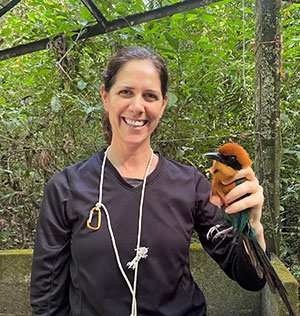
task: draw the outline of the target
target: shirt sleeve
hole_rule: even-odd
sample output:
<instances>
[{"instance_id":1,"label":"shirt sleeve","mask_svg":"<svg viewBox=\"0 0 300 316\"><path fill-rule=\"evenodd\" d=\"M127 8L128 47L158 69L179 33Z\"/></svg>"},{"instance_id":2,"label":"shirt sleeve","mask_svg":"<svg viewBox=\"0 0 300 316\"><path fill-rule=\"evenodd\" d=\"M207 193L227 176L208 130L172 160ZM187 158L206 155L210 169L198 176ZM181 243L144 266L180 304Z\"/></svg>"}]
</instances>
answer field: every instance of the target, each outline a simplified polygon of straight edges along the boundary
<instances>
[{"instance_id":1,"label":"shirt sleeve","mask_svg":"<svg viewBox=\"0 0 300 316\"><path fill-rule=\"evenodd\" d=\"M43 200L38 221L33 259L32 266L30 296L33 316L41 315L46 316L64 316L69 315L70 308L68 296L69 282L70 238L71 227L68 220L67 213L69 187L69 183L66 170L52 177L45 188Z\"/></svg>"},{"instance_id":2,"label":"shirt sleeve","mask_svg":"<svg viewBox=\"0 0 300 316\"><path fill-rule=\"evenodd\" d=\"M209 198L211 187L210 183L205 178L203 175L199 174L196 181L196 197L197 195L195 211L195 229L199 236L200 241L203 247L207 252L219 265L226 274L232 279L238 282L239 285L245 289L251 291L257 291L262 289L267 281L264 278L260 279L251 263L242 241L235 241L232 234L227 235L225 239L220 238L215 241L209 240L206 237L209 229L217 224L223 224L221 213L219 208L210 203Z\"/></svg>"}]
</instances>

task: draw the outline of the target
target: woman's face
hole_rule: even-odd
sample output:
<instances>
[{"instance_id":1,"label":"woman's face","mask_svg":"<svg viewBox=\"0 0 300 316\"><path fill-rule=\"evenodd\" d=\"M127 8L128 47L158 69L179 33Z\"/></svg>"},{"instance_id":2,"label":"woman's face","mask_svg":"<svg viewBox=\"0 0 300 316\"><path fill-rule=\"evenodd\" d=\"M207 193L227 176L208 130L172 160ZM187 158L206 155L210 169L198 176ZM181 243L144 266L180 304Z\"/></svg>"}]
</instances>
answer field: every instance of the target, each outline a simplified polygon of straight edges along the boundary
<instances>
[{"instance_id":1,"label":"woman's face","mask_svg":"<svg viewBox=\"0 0 300 316\"><path fill-rule=\"evenodd\" d=\"M161 89L161 81L157 70L151 61L147 60L133 60L126 63L117 73L115 83L107 93L104 88L103 84L101 88L102 98L105 110L108 112L110 122L112 129L112 144L117 143L121 143L129 145L138 145L146 143L150 143L150 137L157 125L166 105L167 99L167 95L163 100Z\"/></svg>"}]
</instances>

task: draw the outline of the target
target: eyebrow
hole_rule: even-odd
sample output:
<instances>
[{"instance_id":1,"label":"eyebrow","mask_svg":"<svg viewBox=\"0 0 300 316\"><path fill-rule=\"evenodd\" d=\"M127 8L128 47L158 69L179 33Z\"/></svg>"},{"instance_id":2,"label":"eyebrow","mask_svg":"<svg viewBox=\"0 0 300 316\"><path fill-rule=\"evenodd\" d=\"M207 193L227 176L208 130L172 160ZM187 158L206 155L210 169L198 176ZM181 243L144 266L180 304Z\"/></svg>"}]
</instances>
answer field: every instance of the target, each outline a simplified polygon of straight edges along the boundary
<instances>
[{"instance_id":1,"label":"eyebrow","mask_svg":"<svg viewBox=\"0 0 300 316\"><path fill-rule=\"evenodd\" d=\"M162 93L161 92L160 90L146 89L146 92L158 93Z\"/></svg>"},{"instance_id":2,"label":"eyebrow","mask_svg":"<svg viewBox=\"0 0 300 316\"><path fill-rule=\"evenodd\" d=\"M116 88L118 89L124 89L135 90L135 88L130 86L125 86L120 85L120 86ZM160 90L150 89L146 89L145 92L158 93L158 94L162 92Z\"/></svg>"},{"instance_id":3,"label":"eyebrow","mask_svg":"<svg viewBox=\"0 0 300 316\"><path fill-rule=\"evenodd\" d=\"M125 89L135 89L133 87L129 86L121 86L123 85L117 87L119 90L120 88Z\"/></svg>"}]
</instances>

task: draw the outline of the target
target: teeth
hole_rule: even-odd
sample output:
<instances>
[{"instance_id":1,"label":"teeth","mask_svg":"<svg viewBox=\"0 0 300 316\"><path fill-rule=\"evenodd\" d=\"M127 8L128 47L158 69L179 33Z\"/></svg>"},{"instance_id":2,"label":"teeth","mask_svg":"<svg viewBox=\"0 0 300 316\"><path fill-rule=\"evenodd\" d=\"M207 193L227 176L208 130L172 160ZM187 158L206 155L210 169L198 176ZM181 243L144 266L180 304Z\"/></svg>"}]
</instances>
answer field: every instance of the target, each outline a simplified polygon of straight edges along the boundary
<instances>
[{"instance_id":1,"label":"teeth","mask_svg":"<svg viewBox=\"0 0 300 316\"><path fill-rule=\"evenodd\" d=\"M144 125L144 121L136 121L128 119L125 119L125 122L129 125L140 127Z\"/></svg>"}]
</instances>

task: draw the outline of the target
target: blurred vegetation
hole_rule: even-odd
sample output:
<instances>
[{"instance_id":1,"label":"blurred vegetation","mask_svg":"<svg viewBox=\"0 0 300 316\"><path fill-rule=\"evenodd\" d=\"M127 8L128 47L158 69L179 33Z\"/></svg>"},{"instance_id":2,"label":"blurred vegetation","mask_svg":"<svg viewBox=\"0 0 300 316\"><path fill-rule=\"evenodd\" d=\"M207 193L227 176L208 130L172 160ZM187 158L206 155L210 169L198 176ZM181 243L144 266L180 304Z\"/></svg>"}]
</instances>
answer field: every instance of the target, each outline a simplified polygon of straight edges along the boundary
<instances>
[{"instance_id":1,"label":"blurred vegetation","mask_svg":"<svg viewBox=\"0 0 300 316\"><path fill-rule=\"evenodd\" d=\"M221 1L211 5L140 25L124 29L79 42L71 41L71 31L95 23L93 16L75 0L63 0L52 2L44 0L25 0L0 19L0 50L46 37L52 38L60 32L64 35L57 41L53 41L46 50L0 62L0 217L0 249L33 247L36 223L45 183L52 175L65 167L102 149L105 145L101 127L102 104L100 96L101 74L108 59L118 48L132 44L150 46L167 60L171 76L168 107L162 119L159 133L153 139L153 147L167 156L195 166L208 176L206 162L202 158L202 154L216 149L224 142L235 141L246 147L254 159L255 138L254 121L254 46L255 12L254 1L247 1L245 27L243 35L243 8L237 2ZM288 10L288 15L282 26L283 46L283 69L285 76L281 84L281 124L283 148L281 174L281 214L278 220L281 233L281 257L297 278L300 279L300 221L299 217L300 171L300 53L299 47L300 5L292 4ZM177 2L173 0L149 1L136 0L132 1L95 1L108 20ZM245 37L245 63L243 63L243 45L244 33ZM283 3L282 18L287 10L287 3ZM243 75L245 69L245 86Z\"/></svg>"}]
</instances>

